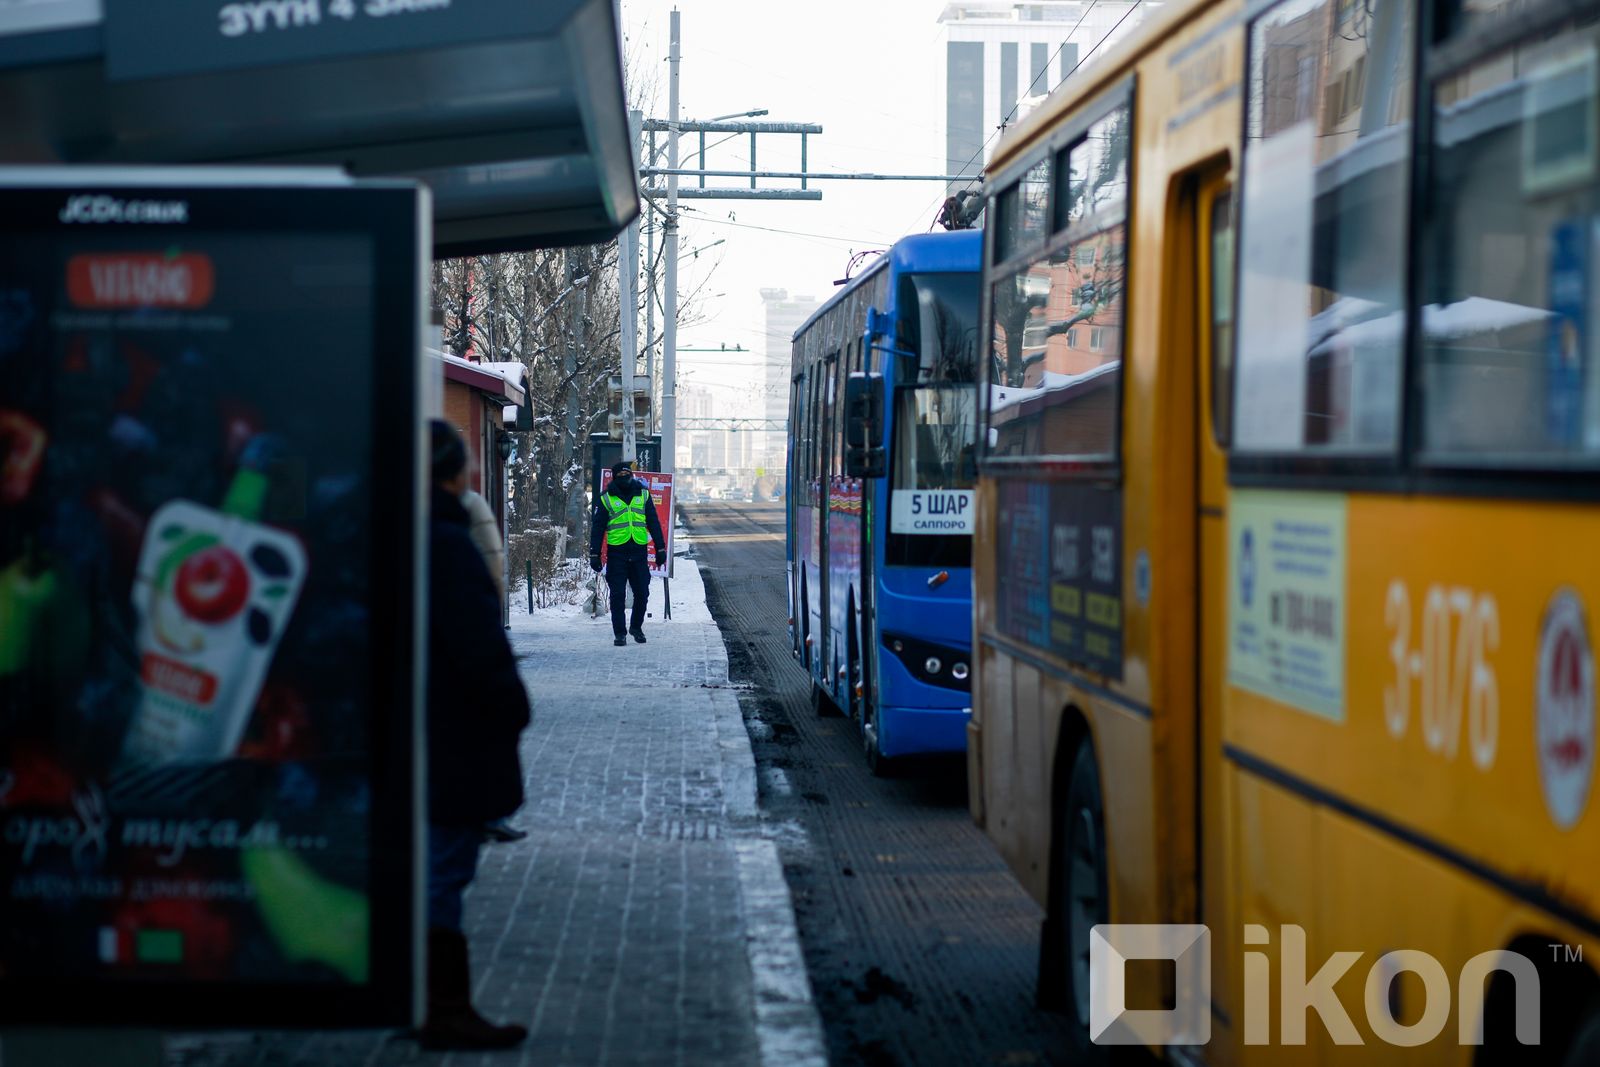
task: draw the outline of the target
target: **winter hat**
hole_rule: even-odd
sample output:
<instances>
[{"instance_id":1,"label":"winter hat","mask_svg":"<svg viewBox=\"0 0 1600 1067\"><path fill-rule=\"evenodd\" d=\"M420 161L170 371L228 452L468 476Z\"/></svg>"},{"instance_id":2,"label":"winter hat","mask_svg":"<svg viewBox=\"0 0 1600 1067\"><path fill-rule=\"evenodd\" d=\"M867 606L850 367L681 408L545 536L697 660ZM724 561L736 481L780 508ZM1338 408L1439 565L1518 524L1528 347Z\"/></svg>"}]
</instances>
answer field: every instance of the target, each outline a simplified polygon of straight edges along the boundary
<instances>
[{"instance_id":1,"label":"winter hat","mask_svg":"<svg viewBox=\"0 0 1600 1067\"><path fill-rule=\"evenodd\" d=\"M621 460L611 466L611 471L614 477L624 471L633 472L633 461Z\"/></svg>"},{"instance_id":2,"label":"winter hat","mask_svg":"<svg viewBox=\"0 0 1600 1067\"><path fill-rule=\"evenodd\" d=\"M432 419L430 423L430 459L431 481L437 484L451 480L463 470L467 459L465 445L459 433L448 423L440 419Z\"/></svg>"}]
</instances>

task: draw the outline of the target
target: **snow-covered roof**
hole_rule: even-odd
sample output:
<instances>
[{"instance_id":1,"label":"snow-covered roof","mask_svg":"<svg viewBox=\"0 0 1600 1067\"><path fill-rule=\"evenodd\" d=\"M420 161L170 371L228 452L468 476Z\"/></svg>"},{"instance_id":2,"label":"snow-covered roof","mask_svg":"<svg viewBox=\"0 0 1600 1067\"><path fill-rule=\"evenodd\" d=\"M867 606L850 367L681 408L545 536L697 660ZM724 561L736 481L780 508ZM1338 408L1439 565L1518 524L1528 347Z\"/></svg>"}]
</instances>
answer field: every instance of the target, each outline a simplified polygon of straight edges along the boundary
<instances>
[{"instance_id":1,"label":"snow-covered roof","mask_svg":"<svg viewBox=\"0 0 1600 1067\"><path fill-rule=\"evenodd\" d=\"M450 366L472 374L463 374L461 378L465 383L481 389L494 388L489 378L498 383L498 393L518 406L527 402L525 383L526 368L520 362L475 362L435 348L425 347L425 355L438 359L445 364L448 378ZM482 375L482 380L473 376Z\"/></svg>"},{"instance_id":2,"label":"snow-covered roof","mask_svg":"<svg viewBox=\"0 0 1600 1067\"><path fill-rule=\"evenodd\" d=\"M1423 307L1423 328L1427 340L1449 341L1482 333L1536 324L1549 319L1553 313L1545 309L1473 296L1444 305L1430 304ZM1321 355L1336 349L1368 345L1394 346L1400 344L1405 323L1403 312L1395 311L1386 315L1368 319L1331 331L1309 350L1308 356Z\"/></svg>"},{"instance_id":3,"label":"snow-covered roof","mask_svg":"<svg viewBox=\"0 0 1600 1067\"><path fill-rule=\"evenodd\" d=\"M1087 387L1089 383L1120 370L1121 361L1111 361L1079 374L1043 371L1040 385L1029 387L990 386L991 396L990 409L991 415L997 415L1011 408L1021 406L1028 400L1062 392L1077 386ZM1048 403L1055 402L1053 397Z\"/></svg>"}]
</instances>

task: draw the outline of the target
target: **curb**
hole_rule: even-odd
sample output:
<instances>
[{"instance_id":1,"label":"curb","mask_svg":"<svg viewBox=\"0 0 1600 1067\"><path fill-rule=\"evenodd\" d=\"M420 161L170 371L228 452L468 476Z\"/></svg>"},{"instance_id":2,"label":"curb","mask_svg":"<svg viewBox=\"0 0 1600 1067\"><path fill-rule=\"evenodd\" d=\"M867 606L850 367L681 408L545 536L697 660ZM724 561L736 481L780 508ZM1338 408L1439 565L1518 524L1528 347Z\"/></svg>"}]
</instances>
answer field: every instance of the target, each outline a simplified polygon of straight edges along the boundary
<instances>
[{"instance_id":1,"label":"curb","mask_svg":"<svg viewBox=\"0 0 1600 1067\"><path fill-rule=\"evenodd\" d=\"M811 994L810 982L795 925L792 902L774 841L746 839L734 842L746 930L746 948L752 974L757 1033L763 1067L826 1067L828 1060L822 1024Z\"/></svg>"}]
</instances>

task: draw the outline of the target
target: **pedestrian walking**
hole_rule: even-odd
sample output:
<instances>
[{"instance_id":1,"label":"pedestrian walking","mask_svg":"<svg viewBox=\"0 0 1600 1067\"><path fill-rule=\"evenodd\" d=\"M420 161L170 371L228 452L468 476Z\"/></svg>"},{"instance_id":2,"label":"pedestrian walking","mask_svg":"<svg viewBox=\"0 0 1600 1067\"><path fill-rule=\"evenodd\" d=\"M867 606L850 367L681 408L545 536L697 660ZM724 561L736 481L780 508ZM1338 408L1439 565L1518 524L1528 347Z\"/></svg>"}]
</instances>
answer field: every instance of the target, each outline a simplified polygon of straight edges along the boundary
<instances>
[{"instance_id":1,"label":"pedestrian walking","mask_svg":"<svg viewBox=\"0 0 1600 1067\"><path fill-rule=\"evenodd\" d=\"M469 530L470 538L481 554L497 589L503 589L505 582L505 554L499 531L500 523L486 499L475 490L467 489L462 494L461 501L469 516Z\"/></svg>"},{"instance_id":2,"label":"pedestrian walking","mask_svg":"<svg viewBox=\"0 0 1600 1067\"><path fill-rule=\"evenodd\" d=\"M428 1049L487 1049L512 1047L527 1036L525 1026L491 1024L472 1007L469 948L463 929L463 893L474 878L485 825L514 813L524 800L518 741L530 718L530 705L501 623L500 597L469 531L470 518L460 499L465 487L466 449L459 435L442 419L431 422L431 493L427 734L428 744L428 878L427 1017L418 1039Z\"/></svg>"},{"instance_id":3,"label":"pedestrian walking","mask_svg":"<svg viewBox=\"0 0 1600 1067\"><path fill-rule=\"evenodd\" d=\"M484 561L496 588L497 597L504 596L505 576L505 555L499 532L499 522L486 499L474 490L465 489L461 496L461 502L469 517L469 535ZM509 843L525 839L528 833L512 826L508 819L501 818L488 823L482 832L486 841L494 843Z\"/></svg>"},{"instance_id":4,"label":"pedestrian walking","mask_svg":"<svg viewBox=\"0 0 1600 1067\"><path fill-rule=\"evenodd\" d=\"M622 461L612 466L612 481L594 505L591 524L590 565L597 573L602 569L601 546L604 537L607 555L606 569L615 646L626 646L628 633L640 644L647 642L642 627L649 595L650 579L648 548L652 543L658 565L666 561L666 541L650 491L634 477L631 462ZM626 590L631 587L633 595L632 614L626 629L624 619Z\"/></svg>"}]
</instances>

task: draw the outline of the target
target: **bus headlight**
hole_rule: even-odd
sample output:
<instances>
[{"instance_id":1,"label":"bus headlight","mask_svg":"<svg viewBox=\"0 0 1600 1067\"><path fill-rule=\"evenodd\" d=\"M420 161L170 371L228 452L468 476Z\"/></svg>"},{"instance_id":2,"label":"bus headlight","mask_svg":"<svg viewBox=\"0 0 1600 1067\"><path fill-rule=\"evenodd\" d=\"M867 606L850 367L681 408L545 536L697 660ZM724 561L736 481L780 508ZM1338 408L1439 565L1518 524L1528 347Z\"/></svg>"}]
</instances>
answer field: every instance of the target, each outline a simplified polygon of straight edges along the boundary
<instances>
[{"instance_id":1,"label":"bus headlight","mask_svg":"<svg viewBox=\"0 0 1600 1067\"><path fill-rule=\"evenodd\" d=\"M924 664L924 668L929 675L937 675L943 667L942 663L940 659L936 657L928 657Z\"/></svg>"},{"instance_id":2,"label":"bus headlight","mask_svg":"<svg viewBox=\"0 0 1600 1067\"><path fill-rule=\"evenodd\" d=\"M951 672L952 677L958 681L965 681L969 675L969 669L967 664L958 662L952 667Z\"/></svg>"}]
</instances>

